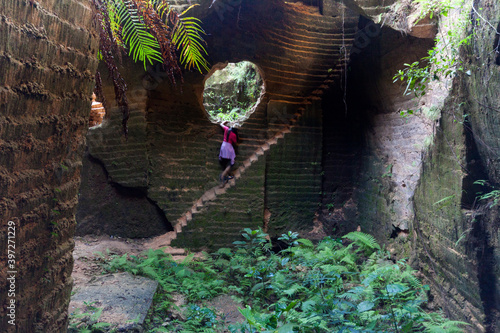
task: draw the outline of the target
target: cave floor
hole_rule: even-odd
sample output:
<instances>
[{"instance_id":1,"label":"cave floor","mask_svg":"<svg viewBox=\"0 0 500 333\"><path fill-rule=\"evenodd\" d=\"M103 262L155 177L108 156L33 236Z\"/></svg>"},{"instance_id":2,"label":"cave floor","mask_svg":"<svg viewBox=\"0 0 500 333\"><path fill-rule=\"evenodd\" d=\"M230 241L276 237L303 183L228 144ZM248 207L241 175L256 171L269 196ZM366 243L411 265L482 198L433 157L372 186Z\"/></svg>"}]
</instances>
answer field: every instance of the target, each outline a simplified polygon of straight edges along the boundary
<instances>
[{"instance_id":1,"label":"cave floor","mask_svg":"<svg viewBox=\"0 0 500 333\"><path fill-rule=\"evenodd\" d=\"M121 286L129 280L130 276L120 276L129 273L109 274L104 275L103 265L111 256L134 255L139 255L148 249L148 238L138 239L121 238L104 235L88 235L74 238L75 246L73 254L74 264L72 275L74 282L72 296L69 307L69 315L77 311L86 312L85 305L91 304L97 307L109 303L107 297L101 296L112 292L112 288L108 290L108 283L102 282L110 280L111 287L117 284ZM221 295L210 301L207 305L216 309L224 315L225 322L231 323L240 322L244 319L237 309L243 305L234 302L229 295ZM99 321L108 322L114 326L124 322L122 318L138 315L126 313L130 307L106 306ZM172 255L173 260L181 261L188 255L184 249L169 247L165 247L164 251ZM171 296L176 305L181 309L186 301L180 294ZM91 288L96 285L102 285L102 288ZM202 256L201 252L194 255L198 257ZM137 284L137 281L132 281L131 285ZM182 318L182 313L177 314ZM134 297L130 297L133 303ZM125 294L126 290L122 288Z\"/></svg>"},{"instance_id":2,"label":"cave floor","mask_svg":"<svg viewBox=\"0 0 500 333\"><path fill-rule=\"evenodd\" d=\"M73 254L74 264L72 275L74 282L74 290L90 281L93 277L103 275L103 269L101 265L103 262L103 256L108 257L112 255L122 255L126 253L130 255L137 255L146 250L144 244L146 240L140 239L136 240L123 238L112 238L106 235L97 236L93 235L87 235L82 237L74 237L75 247Z\"/></svg>"}]
</instances>

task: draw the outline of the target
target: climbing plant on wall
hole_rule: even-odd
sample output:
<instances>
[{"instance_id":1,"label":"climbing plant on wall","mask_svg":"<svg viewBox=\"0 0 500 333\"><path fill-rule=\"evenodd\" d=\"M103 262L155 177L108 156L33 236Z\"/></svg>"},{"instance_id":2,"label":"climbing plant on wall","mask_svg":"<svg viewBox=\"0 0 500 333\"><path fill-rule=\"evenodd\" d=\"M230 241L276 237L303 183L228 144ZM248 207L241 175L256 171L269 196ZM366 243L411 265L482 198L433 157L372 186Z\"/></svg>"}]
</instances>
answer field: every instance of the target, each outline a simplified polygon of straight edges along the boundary
<instances>
[{"instance_id":1,"label":"climbing plant on wall","mask_svg":"<svg viewBox=\"0 0 500 333\"><path fill-rule=\"evenodd\" d=\"M401 81L406 84L404 95L414 94L418 98L423 96L427 91L428 86L431 80L439 80L445 78L454 77L457 71L464 71L464 68L460 52L462 45L468 44L472 38L472 34L466 34L465 31L469 20L468 15L471 4L469 0L416 0L415 3L421 5L420 19L427 17L431 18L436 17L448 17L452 11L456 10L456 17L449 26L444 27L446 32L439 32L435 39L435 46L428 51L428 55L420 60L409 64L405 64L405 68L398 71L394 78L394 82Z\"/></svg>"},{"instance_id":2,"label":"climbing plant on wall","mask_svg":"<svg viewBox=\"0 0 500 333\"><path fill-rule=\"evenodd\" d=\"M136 62L141 62L146 70L146 65L161 62L172 84L176 84L176 79L182 81L182 74L181 65L188 69L195 69L201 72L208 69L207 53L204 44L203 36L204 32L199 19L185 16L185 14L196 5L191 6L181 13L176 12L165 0L91 0L94 11L94 20L99 36L99 57L106 65L115 89L115 99L123 114L123 126L126 134L128 115L128 101L126 95L127 86L118 69L116 60L121 61L121 56L125 51ZM96 77L96 94L100 100L105 101L102 93L100 73Z\"/></svg>"}]
</instances>

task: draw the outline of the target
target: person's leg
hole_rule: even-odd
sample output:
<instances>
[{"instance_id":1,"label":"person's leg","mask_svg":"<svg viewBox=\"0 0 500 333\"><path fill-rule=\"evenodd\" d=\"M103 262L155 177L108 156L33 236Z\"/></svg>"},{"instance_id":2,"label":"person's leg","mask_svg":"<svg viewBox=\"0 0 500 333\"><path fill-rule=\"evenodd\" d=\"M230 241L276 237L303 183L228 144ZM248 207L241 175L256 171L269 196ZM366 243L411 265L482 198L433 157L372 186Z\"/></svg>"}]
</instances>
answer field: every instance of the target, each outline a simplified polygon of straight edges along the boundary
<instances>
[{"instance_id":1,"label":"person's leg","mask_svg":"<svg viewBox=\"0 0 500 333\"><path fill-rule=\"evenodd\" d=\"M227 174L228 174L231 168L231 160L229 159L221 158L220 161L223 171L219 176L219 180L221 181L221 184L223 187L226 181Z\"/></svg>"},{"instance_id":2,"label":"person's leg","mask_svg":"<svg viewBox=\"0 0 500 333\"><path fill-rule=\"evenodd\" d=\"M221 176L222 180L223 180L227 177L229 172L231 169L231 165L230 162L223 172Z\"/></svg>"}]
</instances>

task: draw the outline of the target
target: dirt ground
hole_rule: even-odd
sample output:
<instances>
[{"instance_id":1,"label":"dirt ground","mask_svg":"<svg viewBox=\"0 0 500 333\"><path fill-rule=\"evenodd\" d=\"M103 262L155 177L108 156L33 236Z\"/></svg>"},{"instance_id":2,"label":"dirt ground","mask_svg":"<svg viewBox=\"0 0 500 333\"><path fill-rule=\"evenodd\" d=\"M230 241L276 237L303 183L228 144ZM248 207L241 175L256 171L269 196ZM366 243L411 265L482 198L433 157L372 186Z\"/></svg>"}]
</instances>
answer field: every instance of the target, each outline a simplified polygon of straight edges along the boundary
<instances>
[{"instance_id":1,"label":"dirt ground","mask_svg":"<svg viewBox=\"0 0 500 333\"><path fill-rule=\"evenodd\" d=\"M75 248L73 253L74 261L74 265L72 275L74 282L73 290L90 281L95 276L102 274L102 269L98 264L101 256L98 253L113 255L122 255L126 253L132 255L136 255L147 249L144 246L145 241L121 238L114 238L104 235L101 236L88 235L81 237L75 237Z\"/></svg>"},{"instance_id":2,"label":"dirt ground","mask_svg":"<svg viewBox=\"0 0 500 333\"><path fill-rule=\"evenodd\" d=\"M130 255L137 255L149 248L145 245L149 239L131 239L106 236L106 235L97 236L93 235L87 235L82 237L75 237L75 247L73 255L74 259L74 265L72 275L74 281L73 292L77 291L84 286L92 281L97 277L102 275L103 270L100 264L102 261L102 256L115 255L122 255L126 253ZM210 301L207 306L214 308L220 313L223 320L227 323L231 323L240 322L244 320L243 316L239 313L238 307L244 307L233 300L227 295L221 295ZM181 260L185 258L186 254L184 250L175 248L167 247L164 252L172 254L174 260ZM70 302L70 314L73 305ZM201 256L201 253L196 255Z\"/></svg>"}]
</instances>

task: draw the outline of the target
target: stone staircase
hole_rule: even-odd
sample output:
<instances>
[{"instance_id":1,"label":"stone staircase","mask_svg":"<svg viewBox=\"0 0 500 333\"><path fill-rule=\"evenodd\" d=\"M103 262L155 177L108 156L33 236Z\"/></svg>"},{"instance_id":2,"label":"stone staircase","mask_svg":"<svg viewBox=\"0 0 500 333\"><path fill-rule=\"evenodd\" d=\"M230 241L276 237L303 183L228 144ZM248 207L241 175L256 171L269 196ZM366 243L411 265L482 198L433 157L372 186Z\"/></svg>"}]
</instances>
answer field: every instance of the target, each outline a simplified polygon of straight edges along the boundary
<instances>
[{"instance_id":1,"label":"stone staircase","mask_svg":"<svg viewBox=\"0 0 500 333\"><path fill-rule=\"evenodd\" d=\"M277 144L279 139L283 139L286 134L290 133L294 125L302 115L303 108L290 119L290 124L285 126L281 129L271 138L267 140L254 151L247 159L242 162L242 165L233 172L234 178L230 180L222 187L219 185L213 187L208 190L197 200L195 202L190 209L185 212L174 224L174 231L162 235L155 238L150 242L146 244L147 247L152 248L158 248L168 246L170 246L171 243L188 223L208 205L212 204L219 196L225 194L228 190L236 185L236 181L240 179L247 170L249 168L255 163L271 149L271 147ZM237 226L237 231L239 234L241 227Z\"/></svg>"},{"instance_id":2,"label":"stone staircase","mask_svg":"<svg viewBox=\"0 0 500 333\"><path fill-rule=\"evenodd\" d=\"M216 224L206 223L198 230L210 234L212 239L221 239L209 245L213 247L227 246L229 239L236 239L241 232L243 219L248 226L262 226L262 216L256 217L250 210L246 212L233 209L230 203L253 199L263 202L262 193L245 195L235 190L235 185L240 182L262 182L262 188L265 180L257 174L265 171L265 156L291 133L303 130L299 124L308 106L320 97L329 86L335 83L340 83L344 61L343 57L345 48L348 54L357 29L357 19L349 17L342 23L342 18L314 15L312 21L310 13L296 10L292 4L287 11L287 18L293 25L284 25L266 32L266 50L273 50L273 45L279 45L287 51L283 53L266 54L266 60L259 64L266 75L266 100L282 105L289 105L289 110L294 110L277 121L266 110L266 105L260 107L243 125L244 133L248 136L239 148L238 156L247 157L234 172L234 177L222 188L218 185L212 187L202 193L173 223L174 231L153 238L146 246L153 248L171 247L174 240L178 239L180 233L184 232L189 223L203 218L207 215L224 222ZM208 140L220 146L219 137ZM267 129L262 129L262 119L267 123ZM232 223L227 217L232 217Z\"/></svg>"},{"instance_id":3,"label":"stone staircase","mask_svg":"<svg viewBox=\"0 0 500 333\"><path fill-rule=\"evenodd\" d=\"M356 4L361 7L364 12L365 15L374 18L378 15L382 14L383 13L387 13L390 9L390 7L398 0L355 0Z\"/></svg>"},{"instance_id":4,"label":"stone staircase","mask_svg":"<svg viewBox=\"0 0 500 333\"><path fill-rule=\"evenodd\" d=\"M283 26L278 26L266 33L266 43L271 50L277 44L283 52L268 55L261 66L266 74L266 82L269 93L270 99L281 102L303 104L305 98L310 96L312 92L322 85L332 83L340 78L342 72L344 49L350 47L357 31L357 20L345 13L344 19L340 16L334 17L311 14L300 10L300 6L291 5L285 10L287 19Z\"/></svg>"}]
</instances>

